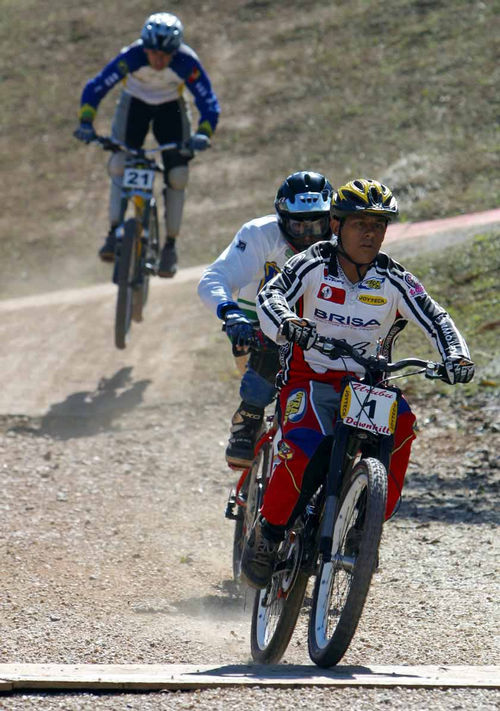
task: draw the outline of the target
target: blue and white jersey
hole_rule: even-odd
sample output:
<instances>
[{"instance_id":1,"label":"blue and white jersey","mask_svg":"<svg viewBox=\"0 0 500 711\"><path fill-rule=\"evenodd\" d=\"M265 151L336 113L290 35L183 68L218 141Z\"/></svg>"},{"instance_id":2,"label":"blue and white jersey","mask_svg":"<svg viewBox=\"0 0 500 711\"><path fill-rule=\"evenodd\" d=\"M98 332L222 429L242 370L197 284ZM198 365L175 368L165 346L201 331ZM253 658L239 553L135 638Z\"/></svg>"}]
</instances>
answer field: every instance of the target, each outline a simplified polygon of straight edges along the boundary
<instances>
[{"instance_id":1,"label":"blue and white jersey","mask_svg":"<svg viewBox=\"0 0 500 711\"><path fill-rule=\"evenodd\" d=\"M146 103L155 105L176 100L182 95L185 87L191 92L200 115L199 128L208 135L212 134L216 127L220 111L217 98L213 90L208 76L195 52L187 44L182 44L172 58L168 66L162 70L155 70L149 65L142 41L138 40L131 45L125 48L112 60L108 63L98 75L88 81L83 90L79 116L80 120L93 121L100 102L117 83L124 82L124 90L132 96Z\"/></svg>"},{"instance_id":2,"label":"blue and white jersey","mask_svg":"<svg viewBox=\"0 0 500 711\"><path fill-rule=\"evenodd\" d=\"M258 291L271 279L280 272L287 260L296 253L282 234L275 215L270 214L247 222L239 230L230 244L210 266L206 268L198 286L198 294L207 307L221 319L224 307L237 304L251 320L257 322L255 301Z\"/></svg>"},{"instance_id":3,"label":"blue and white jersey","mask_svg":"<svg viewBox=\"0 0 500 711\"><path fill-rule=\"evenodd\" d=\"M300 316L314 321L321 336L343 340L356 348L365 356L374 355L387 338L398 314L418 325L443 359L452 355L470 357L467 345L448 313L427 294L422 284L402 266L383 253L379 253L362 280L352 284L344 274L337 260L335 242L320 242L290 259L283 268L282 273L266 284L258 295L257 312L264 334L282 346L288 343L278 330L285 319ZM283 383L294 377L312 377L332 371L348 371L363 375L365 370L348 356L334 361L314 349L304 351L295 345L287 346L287 353L283 352L284 360Z\"/></svg>"}]
</instances>

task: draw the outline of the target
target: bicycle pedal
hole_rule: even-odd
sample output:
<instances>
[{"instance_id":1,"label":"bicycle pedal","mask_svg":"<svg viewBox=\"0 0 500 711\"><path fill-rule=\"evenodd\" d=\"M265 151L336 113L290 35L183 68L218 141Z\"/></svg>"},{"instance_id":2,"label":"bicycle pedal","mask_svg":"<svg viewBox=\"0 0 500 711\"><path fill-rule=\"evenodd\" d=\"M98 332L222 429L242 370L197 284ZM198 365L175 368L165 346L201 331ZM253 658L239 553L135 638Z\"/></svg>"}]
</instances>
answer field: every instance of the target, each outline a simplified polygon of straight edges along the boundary
<instances>
[{"instance_id":1,"label":"bicycle pedal","mask_svg":"<svg viewBox=\"0 0 500 711\"><path fill-rule=\"evenodd\" d=\"M237 520L241 518L241 512L239 508L235 514L235 509L237 505L235 493L236 492L232 491L229 497L226 508L225 513L225 517L231 520Z\"/></svg>"},{"instance_id":2,"label":"bicycle pedal","mask_svg":"<svg viewBox=\"0 0 500 711\"><path fill-rule=\"evenodd\" d=\"M157 274L157 270L154 264L150 263L145 263L144 266L144 273L149 275L153 275L153 276Z\"/></svg>"}]
</instances>

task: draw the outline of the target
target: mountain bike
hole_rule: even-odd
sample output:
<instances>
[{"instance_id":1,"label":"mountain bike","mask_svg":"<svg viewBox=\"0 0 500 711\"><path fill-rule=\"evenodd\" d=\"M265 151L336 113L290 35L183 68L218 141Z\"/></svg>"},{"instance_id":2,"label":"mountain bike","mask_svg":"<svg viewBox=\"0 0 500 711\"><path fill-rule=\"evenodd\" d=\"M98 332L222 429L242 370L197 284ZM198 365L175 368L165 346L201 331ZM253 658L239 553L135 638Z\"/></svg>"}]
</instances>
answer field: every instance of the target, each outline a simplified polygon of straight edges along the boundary
<instances>
[{"instance_id":1,"label":"mountain bike","mask_svg":"<svg viewBox=\"0 0 500 711\"><path fill-rule=\"evenodd\" d=\"M159 225L157 201L154 195L154 183L156 174L164 172L164 168L155 161L154 154L162 151L179 150L189 151L186 143L171 142L151 149L133 149L110 137L97 136L94 140L102 145L103 149L115 152L124 152L126 157L121 193L120 221L115 233L117 241L113 280L118 287L115 317L115 345L119 350L126 347L132 320L140 323L143 319L143 311L148 299L150 277L158 274L160 250ZM133 204L134 217L125 218L130 200Z\"/></svg>"},{"instance_id":2,"label":"mountain bike","mask_svg":"<svg viewBox=\"0 0 500 711\"><path fill-rule=\"evenodd\" d=\"M344 341L318 337L313 347L335 360L347 354L366 369L363 379L346 376L343 381L339 409L331 438L325 440L331 448L327 472L317 472L312 481L302 487L300 514L293 523L280 546L270 584L255 595L251 626L251 649L254 660L260 663L277 663L284 653L292 636L304 599L309 579L315 577L308 629L308 652L313 662L322 667L335 666L345 654L355 633L378 561L378 554L386 508L387 479L401 391L389 384L394 378L388 375L412 366L419 369L405 376L423 373L429 379L446 379L445 368L440 364L411 357L390 364L384 355L365 357Z\"/></svg>"},{"instance_id":3,"label":"mountain bike","mask_svg":"<svg viewBox=\"0 0 500 711\"><path fill-rule=\"evenodd\" d=\"M232 562L234 580L238 583L241 581L241 558L244 546L261 505L266 484L271 472L272 456L272 444L277 430L278 416L276 412L265 416L263 426L256 442L254 459L250 467L243 470L235 487L230 491L225 514L227 518L235 521ZM253 338L245 352L233 346L232 351L235 357L247 356L252 349L258 351L267 344L276 345L264 335L260 328L255 327ZM225 332L225 325L221 328Z\"/></svg>"},{"instance_id":4,"label":"mountain bike","mask_svg":"<svg viewBox=\"0 0 500 711\"><path fill-rule=\"evenodd\" d=\"M277 429L277 419L276 414L265 417L265 424L263 432L256 442L254 459L250 467L243 470L235 488L231 490L227 504L225 517L235 521L233 540L232 563L234 579L238 584L241 580L241 559L244 547L262 503L264 491L271 471L272 457L272 445Z\"/></svg>"}]
</instances>

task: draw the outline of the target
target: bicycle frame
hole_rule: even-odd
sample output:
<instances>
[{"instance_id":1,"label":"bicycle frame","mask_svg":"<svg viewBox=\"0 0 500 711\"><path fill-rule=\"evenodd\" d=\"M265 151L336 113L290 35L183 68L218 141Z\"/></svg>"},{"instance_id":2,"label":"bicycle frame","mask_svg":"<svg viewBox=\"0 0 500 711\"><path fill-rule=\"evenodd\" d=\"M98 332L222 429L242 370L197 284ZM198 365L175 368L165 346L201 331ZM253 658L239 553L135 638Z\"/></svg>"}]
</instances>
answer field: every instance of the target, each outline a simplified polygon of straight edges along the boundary
<instances>
[{"instance_id":1,"label":"bicycle frame","mask_svg":"<svg viewBox=\"0 0 500 711\"><path fill-rule=\"evenodd\" d=\"M319 551L322 555L325 562L331 560L333 533L331 522L336 520L338 506L342 484L345 477L354 465L358 452L362 456L374 456L382 463L388 472L389 464L394 443L394 434L383 434L364 431L345 424L339 412L333 430L333 441L325 487L325 503L320 536ZM361 382L354 378L345 378L344 386L342 390L341 398L350 382ZM396 393L396 402L398 407L401 396L400 390L392 388L383 388ZM361 405L361 410L366 406L367 396Z\"/></svg>"}]
</instances>

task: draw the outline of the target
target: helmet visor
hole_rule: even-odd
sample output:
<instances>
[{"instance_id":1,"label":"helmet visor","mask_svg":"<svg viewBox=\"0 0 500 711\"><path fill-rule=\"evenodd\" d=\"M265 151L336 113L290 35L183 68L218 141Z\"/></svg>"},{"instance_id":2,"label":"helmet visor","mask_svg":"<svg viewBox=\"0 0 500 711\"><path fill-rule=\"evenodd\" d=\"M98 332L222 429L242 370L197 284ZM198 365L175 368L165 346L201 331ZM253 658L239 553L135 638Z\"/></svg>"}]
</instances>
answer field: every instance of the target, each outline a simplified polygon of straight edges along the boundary
<instances>
[{"instance_id":1,"label":"helmet visor","mask_svg":"<svg viewBox=\"0 0 500 711\"><path fill-rule=\"evenodd\" d=\"M292 238L301 238L309 236L319 238L323 236L328 231L329 225L329 215L324 215L315 219L300 220L291 218L287 219L287 226L289 234Z\"/></svg>"}]
</instances>

